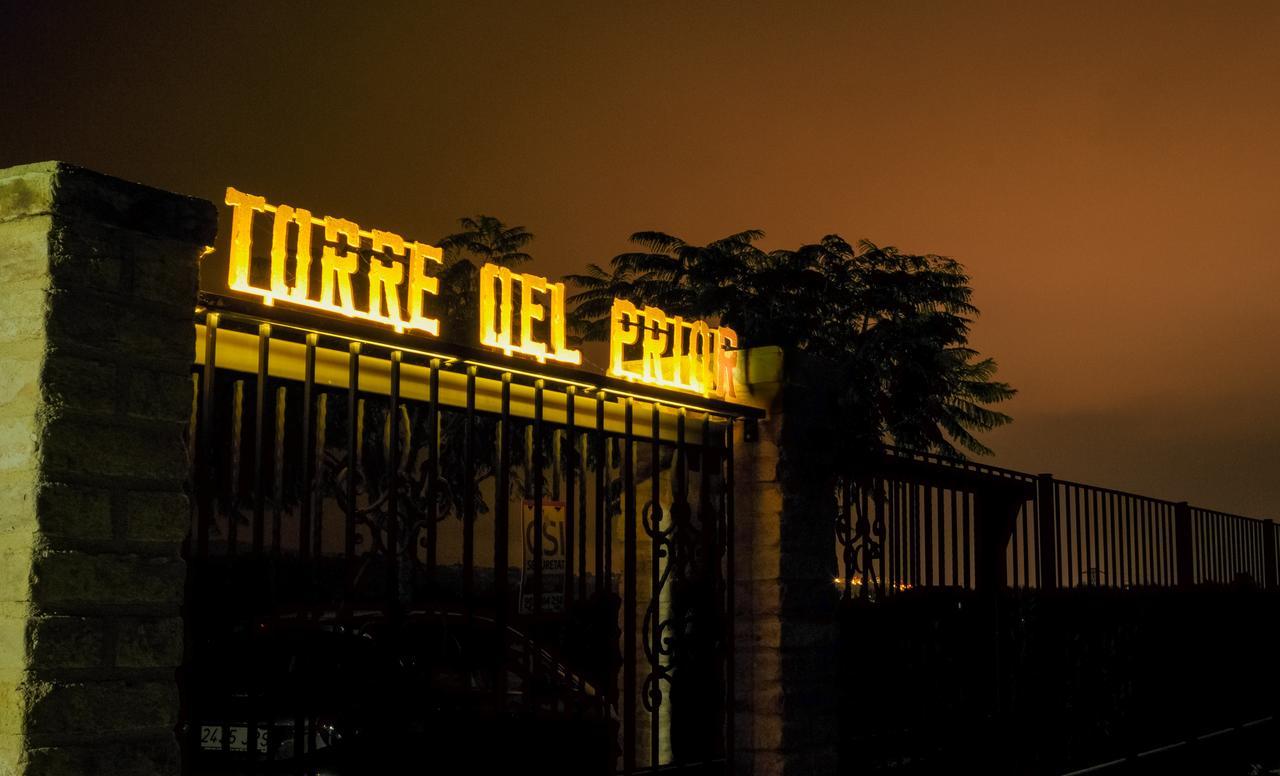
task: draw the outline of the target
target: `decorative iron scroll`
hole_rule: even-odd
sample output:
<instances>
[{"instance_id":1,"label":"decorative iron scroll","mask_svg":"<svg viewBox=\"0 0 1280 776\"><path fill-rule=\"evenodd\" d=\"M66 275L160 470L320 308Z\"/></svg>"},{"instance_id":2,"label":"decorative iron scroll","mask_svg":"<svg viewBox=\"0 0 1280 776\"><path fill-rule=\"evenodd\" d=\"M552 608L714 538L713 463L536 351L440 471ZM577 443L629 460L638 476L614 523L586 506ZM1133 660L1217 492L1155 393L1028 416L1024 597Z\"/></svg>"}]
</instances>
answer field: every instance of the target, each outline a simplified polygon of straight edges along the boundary
<instances>
[{"instance_id":1,"label":"decorative iron scroll","mask_svg":"<svg viewBox=\"0 0 1280 776\"><path fill-rule=\"evenodd\" d=\"M666 682L669 687L672 677L672 668L670 661L673 649L673 636L678 623L670 616L662 620L660 609L663 590L668 587L675 565L672 561L674 550L673 532L674 524L663 527L663 510L659 504L649 500L642 509L642 523L645 534L651 539L655 562L660 568L657 584L653 586L649 603L645 611L641 632L649 637L644 640L643 648L650 670L643 683L641 696L644 709L653 714L663 703L662 683ZM652 476L660 476L656 470Z\"/></svg>"},{"instance_id":2,"label":"decorative iron scroll","mask_svg":"<svg viewBox=\"0 0 1280 776\"><path fill-rule=\"evenodd\" d=\"M885 594L883 567L885 528L885 508L887 497L884 491L885 482L876 477L843 480L837 487L837 511L835 523L835 535L841 551L843 573L836 581L841 587L841 597L846 600L852 600L856 592L858 599L871 600L882 598Z\"/></svg>"}]
</instances>

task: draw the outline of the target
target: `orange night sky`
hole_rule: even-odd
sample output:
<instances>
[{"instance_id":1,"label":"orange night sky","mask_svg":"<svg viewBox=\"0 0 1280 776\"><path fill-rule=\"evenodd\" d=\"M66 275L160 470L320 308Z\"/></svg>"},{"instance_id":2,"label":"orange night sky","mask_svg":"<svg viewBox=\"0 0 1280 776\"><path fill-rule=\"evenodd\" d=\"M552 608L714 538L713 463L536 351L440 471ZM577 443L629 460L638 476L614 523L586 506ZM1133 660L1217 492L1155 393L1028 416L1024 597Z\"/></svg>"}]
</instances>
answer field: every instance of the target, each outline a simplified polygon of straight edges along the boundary
<instances>
[{"instance_id":1,"label":"orange night sky","mask_svg":"<svg viewBox=\"0 0 1280 776\"><path fill-rule=\"evenodd\" d=\"M1249 514L1280 516L1280 123L1280 3L824 3L646 4L621 11L612 4L379 4L376 15L353 3L130 4L127 14L109 5L4 2L0 4L0 166L56 158L217 201L226 185L426 240L437 239L462 215L485 211L534 231L535 271L555 276L616 254L632 230L657 228L700 242L751 226L768 230L767 247L794 246L829 233L955 256L969 267L982 311L973 339L1022 393L1007 408L1017 422L987 438L1001 464Z\"/></svg>"}]
</instances>

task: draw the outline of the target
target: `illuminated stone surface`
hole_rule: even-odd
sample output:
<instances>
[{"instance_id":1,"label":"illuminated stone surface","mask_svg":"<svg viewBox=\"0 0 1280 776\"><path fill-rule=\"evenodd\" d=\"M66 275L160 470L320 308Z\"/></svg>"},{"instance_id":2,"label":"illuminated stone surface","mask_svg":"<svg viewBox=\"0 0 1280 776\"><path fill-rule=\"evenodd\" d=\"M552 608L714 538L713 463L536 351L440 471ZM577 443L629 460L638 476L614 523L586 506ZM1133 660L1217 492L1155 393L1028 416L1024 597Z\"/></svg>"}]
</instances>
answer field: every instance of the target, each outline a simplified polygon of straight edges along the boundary
<instances>
[{"instance_id":1,"label":"illuminated stone surface","mask_svg":"<svg viewBox=\"0 0 1280 776\"><path fill-rule=\"evenodd\" d=\"M0 171L0 309L5 310L0 335L0 774L176 774L179 753L173 731L179 708L174 674L182 653L181 605L184 575L179 549L190 513L183 487L188 467L183 433L191 402L190 365L194 355L191 322L199 257L216 233L216 212L210 203L134 184L53 161Z\"/></svg>"}]
</instances>

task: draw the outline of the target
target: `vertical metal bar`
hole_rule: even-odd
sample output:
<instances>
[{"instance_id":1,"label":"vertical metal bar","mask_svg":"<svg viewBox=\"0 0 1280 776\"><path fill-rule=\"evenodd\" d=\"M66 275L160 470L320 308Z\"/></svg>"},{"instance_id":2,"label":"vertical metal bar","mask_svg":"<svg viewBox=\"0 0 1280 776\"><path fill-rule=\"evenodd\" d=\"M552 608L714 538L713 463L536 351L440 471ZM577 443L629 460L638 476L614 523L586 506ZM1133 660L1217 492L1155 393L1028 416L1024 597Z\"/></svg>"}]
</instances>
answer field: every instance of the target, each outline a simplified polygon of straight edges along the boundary
<instances>
[{"instance_id":1,"label":"vertical metal bar","mask_svg":"<svg viewBox=\"0 0 1280 776\"><path fill-rule=\"evenodd\" d=\"M1143 499L1138 505L1135 516L1135 545L1134 556L1135 578L1139 584L1145 585L1158 584L1162 579L1162 554L1165 537L1164 533L1166 518L1163 504L1149 499ZM1148 569L1145 561L1149 544L1156 544L1151 549L1153 565ZM1149 530L1154 538L1154 543L1148 537Z\"/></svg>"},{"instance_id":2,"label":"vertical metal bar","mask_svg":"<svg viewBox=\"0 0 1280 776\"><path fill-rule=\"evenodd\" d=\"M1165 542L1167 531L1169 527L1169 513L1166 509L1164 503L1148 502L1147 509L1147 523L1146 528L1147 584L1156 584L1159 577L1156 573L1157 549L1157 543L1162 545L1157 551L1166 559L1160 565L1165 567L1164 581L1169 581L1169 575L1167 559L1170 547Z\"/></svg>"},{"instance_id":3,"label":"vertical metal bar","mask_svg":"<svg viewBox=\"0 0 1280 776\"><path fill-rule=\"evenodd\" d=\"M1274 590L1280 582L1280 578L1277 560L1277 535L1280 531L1276 531L1276 524L1270 520L1265 520L1261 526L1262 558L1263 569L1262 577L1259 581L1266 590Z\"/></svg>"},{"instance_id":4,"label":"vertical metal bar","mask_svg":"<svg viewBox=\"0 0 1280 776\"><path fill-rule=\"evenodd\" d=\"M1252 575L1256 583L1260 586L1264 585L1263 574L1264 569L1261 560L1261 548L1260 539L1263 528L1263 523L1259 521L1252 524L1250 541L1252 561Z\"/></svg>"},{"instance_id":5,"label":"vertical metal bar","mask_svg":"<svg viewBox=\"0 0 1280 776\"><path fill-rule=\"evenodd\" d=\"M607 485L607 445L605 433L605 415L606 397L604 391L599 391L596 396L595 441L596 449L595 495L595 524L594 533L596 545L595 550L595 591L597 595L602 595L605 589L607 557L611 550L610 538L606 535L606 527L609 522L606 512L610 503L606 493Z\"/></svg>"},{"instance_id":6,"label":"vertical metal bar","mask_svg":"<svg viewBox=\"0 0 1280 776\"><path fill-rule=\"evenodd\" d=\"M652 616L650 626L651 684L650 703L651 707L650 730L650 768L656 769L660 761L661 704L662 700L660 680L661 672L661 559L663 511L661 507L661 482L660 409L658 403L654 402L651 409L651 447L650 542L651 561L650 566L650 581Z\"/></svg>"},{"instance_id":7,"label":"vertical metal bar","mask_svg":"<svg viewBox=\"0 0 1280 776\"><path fill-rule=\"evenodd\" d=\"M1250 521L1245 524L1246 528L1245 544L1246 562L1248 567L1247 572L1256 583L1260 583L1260 569L1257 563L1257 534L1261 524L1254 521Z\"/></svg>"},{"instance_id":8,"label":"vertical metal bar","mask_svg":"<svg viewBox=\"0 0 1280 776\"><path fill-rule=\"evenodd\" d=\"M275 391L273 449L272 460L273 464L271 505L272 511L272 554L273 574L278 573L278 563L281 551L282 510L284 481L284 459L287 413L287 388L280 384Z\"/></svg>"},{"instance_id":9,"label":"vertical metal bar","mask_svg":"<svg viewBox=\"0 0 1280 776\"><path fill-rule=\"evenodd\" d=\"M874 512L872 531L876 536L880 550L879 555L879 572L877 576L877 594L882 600L889 586L888 579L889 570L887 549L888 531L883 501L880 495L880 480L873 477L868 479L869 489L867 496L869 500L869 506ZM953 544L955 539L953 530ZM875 560L868 560L872 564Z\"/></svg>"},{"instance_id":10,"label":"vertical metal bar","mask_svg":"<svg viewBox=\"0 0 1280 776\"><path fill-rule=\"evenodd\" d=\"M1213 554L1210 548L1210 533L1208 533L1208 520L1200 512L1189 510L1192 517L1192 525L1196 526L1196 542L1192 545L1196 553L1196 560L1199 567L1196 579L1199 583L1213 580Z\"/></svg>"},{"instance_id":11,"label":"vertical metal bar","mask_svg":"<svg viewBox=\"0 0 1280 776\"><path fill-rule=\"evenodd\" d=\"M1030 523L1028 515L1026 501L1022 501L1014 518L1014 524L1015 530L1010 542L1014 561L1018 565L1012 569L1010 580L1010 587L1027 587L1030 573L1031 559L1029 549L1029 541Z\"/></svg>"},{"instance_id":12,"label":"vertical metal bar","mask_svg":"<svg viewBox=\"0 0 1280 776\"><path fill-rule=\"evenodd\" d=\"M1221 552L1222 547L1219 517L1213 513L1201 512L1205 519L1209 541L1212 572L1212 580L1220 583L1222 573Z\"/></svg>"},{"instance_id":13,"label":"vertical metal bar","mask_svg":"<svg viewBox=\"0 0 1280 776\"><path fill-rule=\"evenodd\" d=\"M214 453L217 448L214 423L215 412L214 393L216 385L216 361L218 314L210 312L205 317L205 348L199 395L200 405L193 459L194 484L196 500L196 520L193 558L188 570L190 580L198 580L207 563L209 526L213 521L216 493L216 476L217 468ZM201 725L197 724L205 716L198 695L194 695L188 705L188 735L184 760L198 752L200 747ZM201 634L192 617L185 620L187 651L184 662L189 666L201 665ZM227 739L226 728L222 727L223 741Z\"/></svg>"},{"instance_id":14,"label":"vertical metal bar","mask_svg":"<svg viewBox=\"0 0 1280 776\"><path fill-rule=\"evenodd\" d=\"M495 701L500 712L505 708L507 697L507 683L506 644L509 598L509 522L511 457L510 440L511 417L510 412L512 374L508 372L502 374L500 416L496 433L497 467L494 502L494 568L495 632L499 657L494 668Z\"/></svg>"},{"instance_id":15,"label":"vertical metal bar","mask_svg":"<svg viewBox=\"0 0 1280 776\"><path fill-rule=\"evenodd\" d=\"M919 586L923 577L920 567L922 559L921 555L920 524L919 485L912 482L909 486L909 515L911 523L911 530L910 534L911 548L910 554L911 558L912 582L913 586Z\"/></svg>"},{"instance_id":16,"label":"vertical metal bar","mask_svg":"<svg viewBox=\"0 0 1280 776\"><path fill-rule=\"evenodd\" d=\"M1234 517L1224 517L1224 521L1228 524L1230 541L1229 550L1229 557L1226 582L1234 582L1236 576L1239 572L1240 520Z\"/></svg>"},{"instance_id":17,"label":"vertical metal bar","mask_svg":"<svg viewBox=\"0 0 1280 776\"><path fill-rule=\"evenodd\" d=\"M898 529L899 541L896 549L898 554L897 565L899 570L900 586L903 590L910 581L908 549L910 530L910 526L906 516L905 488L902 482L896 480L891 483L891 489L893 509Z\"/></svg>"},{"instance_id":18,"label":"vertical metal bar","mask_svg":"<svg viewBox=\"0 0 1280 776\"><path fill-rule=\"evenodd\" d=\"M1061 544L1060 552L1059 579L1060 586L1068 588L1074 586L1074 551L1073 532L1072 489L1070 485L1059 485L1055 483L1054 491Z\"/></svg>"},{"instance_id":19,"label":"vertical metal bar","mask_svg":"<svg viewBox=\"0 0 1280 776\"><path fill-rule=\"evenodd\" d=\"M1027 507L1028 502L1024 501L1019 513L1019 519L1022 529L1023 587L1031 587L1032 571L1031 533L1033 528L1032 514Z\"/></svg>"},{"instance_id":20,"label":"vertical metal bar","mask_svg":"<svg viewBox=\"0 0 1280 776\"><path fill-rule=\"evenodd\" d=\"M575 464L578 469L578 535L579 539L578 594L579 601L585 601L588 595L587 590L588 532L587 473L588 437L586 432L578 432L575 428Z\"/></svg>"},{"instance_id":21,"label":"vertical metal bar","mask_svg":"<svg viewBox=\"0 0 1280 776\"><path fill-rule=\"evenodd\" d=\"M1097 522L1097 491L1090 488L1085 493L1085 528L1086 534L1085 543L1086 565L1085 571L1087 584L1092 584L1096 581L1097 571L1097 547L1096 538L1099 532Z\"/></svg>"},{"instance_id":22,"label":"vertical metal bar","mask_svg":"<svg viewBox=\"0 0 1280 776\"><path fill-rule=\"evenodd\" d=\"M1192 509L1193 514L1204 525L1204 537L1203 544L1207 548L1208 572L1208 582L1218 582L1218 549L1216 537L1214 516L1204 511L1199 511Z\"/></svg>"},{"instance_id":23,"label":"vertical metal bar","mask_svg":"<svg viewBox=\"0 0 1280 776\"><path fill-rule=\"evenodd\" d=\"M898 584L899 564L898 554L899 530L896 520L896 501L894 497L894 485L891 480L883 479L878 481L879 497L884 505L886 525L885 547L884 554L887 560L887 569L886 573L887 587L890 594L896 592Z\"/></svg>"},{"instance_id":24,"label":"vertical metal bar","mask_svg":"<svg viewBox=\"0 0 1280 776\"><path fill-rule=\"evenodd\" d=\"M217 337L220 315L210 312L205 318L205 361L202 371L200 417L197 432L200 440L197 446L198 465L198 486L196 540L196 557L203 559L207 557L209 527L212 522L216 497L215 424L216 355L217 349Z\"/></svg>"},{"instance_id":25,"label":"vertical metal bar","mask_svg":"<svg viewBox=\"0 0 1280 776\"><path fill-rule=\"evenodd\" d=\"M1212 517L1213 521L1213 531L1215 535L1215 543L1217 567L1217 581L1221 583L1227 582L1228 554L1229 538L1227 522L1223 515L1214 513Z\"/></svg>"},{"instance_id":26,"label":"vertical metal bar","mask_svg":"<svg viewBox=\"0 0 1280 776\"><path fill-rule=\"evenodd\" d=\"M268 462L265 449L266 423L266 383L268 379L271 348L271 324L260 324L257 330L257 381L253 395L253 559L255 566L262 561L262 532L266 519L266 466ZM243 724L251 770L256 770L257 753L257 705L251 702L247 707L247 720ZM255 602L255 611L262 605Z\"/></svg>"},{"instance_id":27,"label":"vertical metal bar","mask_svg":"<svg viewBox=\"0 0 1280 776\"><path fill-rule=\"evenodd\" d=\"M315 505L323 504L323 490L319 484L324 467L324 456L327 438L328 402L328 394L322 391L316 396L315 409L315 436L313 448L306 452L311 460L313 489L310 494ZM311 531L313 582L318 582L320 577L320 562L322 558L324 543L324 509L314 508Z\"/></svg>"},{"instance_id":28,"label":"vertical metal bar","mask_svg":"<svg viewBox=\"0 0 1280 776\"><path fill-rule=\"evenodd\" d=\"M1055 518L1049 524L1054 533L1054 540L1057 545L1057 551L1054 558L1055 586L1070 587L1070 573L1071 547L1068 521L1069 515L1069 493L1066 487L1059 486L1057 482L1051 482L1049 490Z\"/></svg>"},{"instance_id":29,"label":"vertical metal bar","mask_svg":"<svg viewBox=\"0 0 1280 776\"><path fill-rule=\"evenodd\" d=\"M1214 577L1216 582L1225 582L1226 566L1226 539L1223 520L1220 514L1212 513L1207 513L1209 519L1210 531L1212 539L1213 555L1215 572Z\"/></svg>"},{"instance_id":30,"label":"vertical metal bar","mask_svg":"<svg viewBox=\"0 0 1280 776\"><path fill-rule=\"evenodd\" d=\"M1109 537L1108 560L1109 566L1106 578L1109 586L1118 587L1119 571L1118 573L1119 545L1118 523L1119 503L1119 498L1117 494L1111 493L1108 500L1108 515Z\"/></svg>"},{"instance_id":31,"label":"vertical metal bar","mask_svg":"<svg viewBox=\"0 0 1280 776\"><path fill-rule=\"evenodd\" d=\"M399 573L399 492L400 484L399 470L400 462L400 402L402 351L394 350L390 355L389 377L390 381L388 407L387 453L386 534L386 558L387 590L385 598L393 613L399 611L401 595Z\"/></svg>"},{"instance_id":32,"label":"vertical metal bar","mask_svg":"<svg viewBox=\"0 0 1280 776\"><path fill-rule=\"evenodd\" d=\"M1217 564L1217 580L1224 584L1228 579L1226 567L1228 568L1230 536L1228 523L1225 516L1215 512L1213 516L1213 534L1215 538L1213 545L1217 552L1215 553Z\"/></svg>"},{"instance_id":33,"label":"vertical metal bar","mask_svg":"<svg viewBox=\"0 0 1280 776\"><path fill-rule=\"evenodd\" d=\"M924 577L926 586L932 586L933 582L934 561L933 556L933 541L932 488L927 484L922 487L923 512L924 552Z\"/></svg>"},{"instance_id":34,"label":"vertical metal bar","mask_svg":"<svg viewBox=\"0 0 1280 776\"><path fill-rule=\"evenodd\" d=\"M726 655L726 759L731 773L735 760L736 744L735 711L736 701L735 688L736 666L735 643L736 589L735 490L734 425L730 420L725 431L725 504L726 606L726 631L724 640Z\"/></svg>"},{"instance_id":35,"label":"vertical metal bar","mask_svg":"<svg viewBox=\"0 0 1280 776\"><path fill-rule=\"evenodd\" d=\"M1134 503L1130 520L1131 541L1132 545L1130 555L1131 576L1132 584L1137 585L1142 585L1140 557L1142 552L1141 520L1148 503L1147 499L1137 499Z\"/></svg>"},{"instance_id":36,"label":"vertical metal bar","mask_svg":"<svg viewBox=\"0 0 1280 776\"><path fill-rule=\"evenodd\" d=\"M1036 516L1038 547L1038 558L1037 569L1040 586L1045 589L1057 589L1059 579L1058 560L1056 485L1051 474L1043 473L1037 477L1036 507Z\"/></svg>"},{"instance_id":37,"label":"vertical metal bar","mask_svg":"<svg viewBox=\"0 0 1280 776\"><path fill-rule=\"evenodd\" d=\"M534 386L534 405L532 455L533 541L534 566L532 578L533 598L533 613L540 614L542 610L543 570L543 537L544 533L543 518L543 474L544 464L542 447L543 437L544 383L543 379L536 379Z\"/></svg>"},{"instance_id":38,"label":"vertical metal bar","mask_svg":"<svg viewBox=\"0 0 1280 776\"><path fill-rule=\"evenodd\" d=\"M1223 563L1222 580L1224 584L1232 582L1234 578L1234 568L1235 520L1231 517L1224 514L1219 517L1221 532L1223 538L1222 545Z\"/></svg>"},{"instance_id":39,"label":"vertical metal bar","mask_svg":"<svg viewBox=\"0 0 1280 776\"><path fill-rule=\"evenodd\" d=\"M1156 575L1155 580L1159 583L1170 585L1176 583L1176 542L1174 534L1174 518L1168 504L1161 502L1152 502L1150 508L1158 546L1155 558L1156 564Z\"/></svg>"},{"instance_id":40,"label":"vertical metal bar","mask_svg":"<svg viewBox=\"0 0 1280 776\"><path fill-rule=\"evenodd\" d=\"M1131 546L1130 558L1131 576L1132 584L1137 585L1141 584L1140 560L1142 548L1141 532L1141 517L1147 503L1147 499L1138 499L1134 502L1130 518Z\"/></svg>"},{"instance_id":41,"label":"vertical metal bar","mask_svg":"<svg viewBox=\"0 0 1280 776\"><path fill-rule=\"evenodd\" d=\"M888 508L888 523L892 527L887 531L891 541L888 550L891 558L892 584L891 588L892 592L902 589L902 525L899 519L899 505L897 505L897 482L892 480L882 480L881 485Z\"/></svg>"},{"instance_id":42,"label":"vertical metal bar","mask_svg":"<svg viewBox=\"0 0 1280 776\"><path fill-rule=\"evenodd\" d=\"M305 578L309 578L313 570L310 556L312 514L314 506L315 458L311 453L315 434L313 427L314 419L313 406L314 400L317 333L308 333L305 339L301 418L301 479L299 485L299 521L298 532L299 564ZM315 732L305 713L308 704L300 697L294 721L294 739L304 754L315 749ZM303 772L305 759L298 757L299 772ZM302 600L305 605L311 603L309 595ZM303 688L304 694L309 694L309 688Z\"/></svg>"},{"instance_id":43,"label":"vertical metal bar","mask_svg":"<svg viewBox=\"0 0 1280 776\"><path fill-rule=\"evenodd\" d=\"M965 539L964 546L964 585L967 589L972 587L971 561L973 540L971 530L971 508L972 494L965 492L963 496L963 530Z\"/></svg>"},{"instance_id":44,"label":"vertical metal bar","mask_svg":"<svg viewBox=\"0 0 1280 776\"><path fill-rule=\"evenodd\" d=\"M238 551L238 532L240 517L240 485L243 418L244 380L235 380L233 384L230 439L229 483L227 519L226 552L228 559L234 558Z\"/></svg>"},{"instance_id":45,"label":"vertical metal bar","mask_svg":"<svg viewBox=\"0 0 1280 776\"><path fill-rule=\"evenodd\" d=\"M1011 588L1016 588L1018 584L1019 570L1019 543L1021 510L1013 516L1012 527L1007 545L1001 548L1001 553L1006 556L1005 575L1007 579L1001 580L1002 585L1007 585Z\"/></svg>"},{"instance_id":46,"label":"vertical metal bar","mask_svg":"<svg viewBox=\"0 0 1280 776\"><path fill-rule=\"evenodd\" d=\"M1075 557L1075 587L1085 583L1085 566L1086 558L1084 550L1085 544L1085 531L1084 510L1085 496L1082 488L1078 486L1072 486L1073 504L1072 522L1074 527Z\"/></svg>"},{"instance_id":47,"label":"vertical metal bar","mask_svg":"<svg viewBox=\"0 0 1280 776\"><path fill-rule=\"evenodd\" d=\"M265 514L265 492L264 487L266 460L264 448L267 394L266 390L268 377L271 325L261 324L258 330L258 353L255 392L253 457L254 465L252 520L252 547L255 558L260 557L263 549Z\"/></svg>"},{"instance_id":48,"label":"vertical metal bar","mask_svg":"<svg viewBox=\"0 0 1280 776\"><path fill-rule=\"evenodd\" d=\"M1194 514L1196 514L1204 526L1204 544L1207 550L1209 572L1207 581L1218 582L1218 547L1216 539L1215 522L1213 515L1209 513L1192 509Z\"/></svg>"},{"instance_id":49,"label":"vertical metal bar","mask_svg":"<svg viewBox=\"0 0 1280 776\"><path fill-rule=\"evenodd\" d=\"M637 602L636 581L637 547L634 469L633 400L626 396L624 406L623 489L624 519L624 589L622 626L623 646L623 774L634 774L636 763L636 610Z\"/></svg>"},{"instance_id":50,"label":"vertical metal bar","mask_svg":"<svg viewBox=\"0 0 1280 776\"><path fill-rule=\"evenodd\" d=\"M343 598L344 610L349 615L353 600L354 590L357 502L356 482L359 463L358 451L360 443L359 432L359 358L361 347L359 342L351 342L348 347L348 354L347 449L347 463L345 499L344 593Z\"/></svg>"},{"instance_id":51,"label":"vertical metal bar","mask_svg":"<svg viewBox=\"0 0 1280 776\"><path fill-rule=\"evenodd\" d=\"M427 437L426 444L428 455L427 461L426 514L426 553L425 568L429 589L433 589L436 583L438 546L439 454L439 433L441 420L439 401L439 374L442 360L433 357L429 365L429 399L427 419Z\"/></svg>"},{"instance_id":52,"label":"vertical metal bar","mask_svg":"<svg viewBox=\"0 0 1280 776\"><path fill-rule=\"evenodd\" d=\"M565 572L564 605L566 613L571 610L575 589L575 576L574 563L577 537L576 532L576 493L575 482L577 461L577 437L575 422L576 386L567 386L564 394L566 405L565 440L568 444L568 452L564 456L566 462L565 469L565 485L564 534L562 538L565 544Z\"/></svg>"},{"instance_id":53,"label":"vertical metal bar","mask_svg":"<svg viewBox=\"0 0 1280 776\"><path fill-rule=\"evenodd\" d=\"M1120 526L1121 542L1121 565L1120 569L1121 585L1126 588L1132 586L1133 582L1131 561L1133 545L1132 522L1132 511L1135 499L1127 496L1122 498L1121 503Z\"/></svg>"},{"instance_id":54,"label":"vertical metal bar","mask_svg":"<svg viewBox=\"0 0 1280 776\"><path fill-rule=\"evenodd\" d=\"M957 586L959 582L959 573L960 549L958 503L958 491L954 488L950 488L950 513L951 553L950 563L951 573L949 582L950 586Z\"/></svg>"},{"instance_id":55,"label":"vertical metal bar","mask_svg":"<svg viewBox=\"0 0 1280 776\"><path fill-rule=\"evenodd\" d=\"M474 527L476 510L475 503L475 473L476 455L475 430L476 366L468 366L466 372L466 400L463 447L464 463L463 483L461 483L463 500L462 575L463 598L468 616L471 612L474 604L473 596L474 588Z\"/></svg>"},{"instance_id":56,"label":"vertical metal bar","mask_svg":"<svg viewBox=\"0 0 1280 776\"><path fill-rule=\"evenodd\" d=\"M1190 510L1186 502L1180 502L1174 505L1174 516L1178 558L1177 568L1178 586L1187 588L1195 582L1193 563L1194 555L1192 521Z\"/></svg>"}]
</instances>

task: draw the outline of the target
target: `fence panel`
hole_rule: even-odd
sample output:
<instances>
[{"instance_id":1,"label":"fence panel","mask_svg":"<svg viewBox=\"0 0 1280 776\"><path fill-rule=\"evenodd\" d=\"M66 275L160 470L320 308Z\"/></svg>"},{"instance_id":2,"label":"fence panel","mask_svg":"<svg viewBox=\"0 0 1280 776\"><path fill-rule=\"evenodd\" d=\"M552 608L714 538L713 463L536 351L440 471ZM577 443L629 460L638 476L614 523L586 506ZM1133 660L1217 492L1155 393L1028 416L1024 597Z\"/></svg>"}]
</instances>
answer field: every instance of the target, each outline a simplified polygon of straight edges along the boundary
<instances>
[{"instance_id":1,"label":"fence panel","mask_svg":"<svg viewBox=\"0 0 1280 776\"><path fill-rule=\"evenodd\" d=\"M606 772L672 765L719 771L731 745L732 605L731 418L412 350L293 328L250 317L212 311L200 322L191 431L195 517L188 547L187 652L183 681L187 773L219 773L270 768L295 773L362 773L410 755L424 740L445 741L460 761L517 763L545 758L570 772Z\"/></svg>"}]
</instances>

